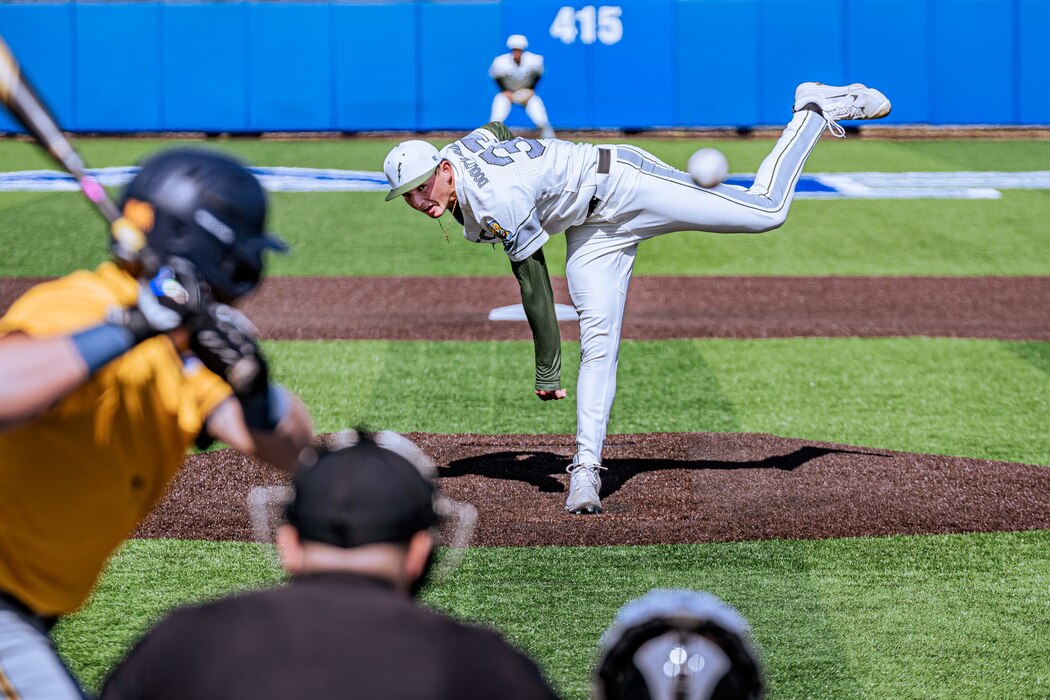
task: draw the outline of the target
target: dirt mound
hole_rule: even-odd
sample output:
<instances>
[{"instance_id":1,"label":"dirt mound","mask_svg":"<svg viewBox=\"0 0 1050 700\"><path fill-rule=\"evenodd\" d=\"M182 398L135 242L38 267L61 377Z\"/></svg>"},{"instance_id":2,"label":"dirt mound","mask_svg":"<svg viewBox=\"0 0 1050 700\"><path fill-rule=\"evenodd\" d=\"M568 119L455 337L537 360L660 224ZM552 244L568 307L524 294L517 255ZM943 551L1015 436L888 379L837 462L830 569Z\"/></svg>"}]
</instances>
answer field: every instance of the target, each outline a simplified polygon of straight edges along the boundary
<instances>
[{"instance_id":1,"label":"dirt mound","mask_svg":"<svg viewBox=\"0 0 1050 700\"><path fill-rule=\"evenodd\" d=\"M602 491L605 512L599 516L570 516L563 510L568 464L575 444L570 436L408 434L439 464L440 485L448 495L475 504L480 514L474 545L626 545L767 539L973 532L1050 528L1050 468L961 458L904 453L755 434L662 433L611 436L606 444ZM252 540L245 499L251 486L286 483L278 474L230 450L189 457L164 502L142 526L137 536L219 540Z\"/></svg>"}]
</instances>

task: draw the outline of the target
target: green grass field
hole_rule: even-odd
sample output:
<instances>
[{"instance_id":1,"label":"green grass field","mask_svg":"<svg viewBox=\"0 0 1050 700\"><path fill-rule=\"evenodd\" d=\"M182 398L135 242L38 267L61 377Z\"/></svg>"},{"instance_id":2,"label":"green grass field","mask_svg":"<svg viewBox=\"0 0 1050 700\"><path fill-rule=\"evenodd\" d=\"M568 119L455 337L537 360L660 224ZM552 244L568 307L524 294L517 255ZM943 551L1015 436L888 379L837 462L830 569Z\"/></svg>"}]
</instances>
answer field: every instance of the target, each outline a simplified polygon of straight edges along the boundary
<instances>
[{"instance_id":1,"label":"green grass field","mask_svg":"<svg viewBox=\"0 0 1050 700\"><path fill-rule=\"evenodd\" d=\"M1050 191L1007 191L1001 200L938 200L796 201L785 227L761 236L686 233L649 240L638 256L635 274L780 275L1050 275L1050 241L1043 223L1050 218ZM438 223L416 214L401 202L386 202L376 193L274 194L272 227L293 245L295 254L273 261L275 275L411 275L508 274L503 251L454 239L446 245ZM9 252L0 261L0 276L57 275L97 262L106 256L105 237L95 214L78 193L0 193L0 211ZM847 141L820 143L807 164L808 172L862 171L1023 170L1045 168L1050 161L1050 141ZM352 168L378 171L391 141L259 142L236 140L204 145L227 148L257 165ZM89 140L84 143L85 157L96 166L132 164L159 144L152 141ZM753 172L772 143L766 140L708 142L726 151L734 172ZM0 169L51 167L28 143L0 142ZM699 141L638 141L672 164L682 166ZM545 250L555 270L564 268L564 245L557 238Z\"/></svg>"},{"instance_id":2,"label":"green grass field","mask_svg":"<svg viewBox=\"0 0 1050 700\"><path fill-rule=\"evenodd\" d=\"M771 698L1045 698L1050 696L1050 532L767 542L625 548L477 548L452 579L428 589L427 601L456 615L493 624L534 655L566 698L585 699L598 637L620 604L656 585L709 589L740 609L752 623L768 669ZM930 338L634 341L624 343L612 432L703 431L759 432L882 448L1050 465L1050 441L1044 428L1050 385L1050 344ZM1007 191L1001 200L798 201L785 228L763 236L671 235L645 243L635 274L758 275L1050 275L1050 191ZM267 342L278 377L306 398L322 431L338 430L360 422L403 431L498 433L572 433L574 407L568 402L541 404L532 397L529 343L351 342ZM294 254L274 262L273 272L285 275L409 275L508 274L503 253L454 238L446 245L438 225L375 193L275 194L273 228L294 243ZM280 580L269 559L253 544L158 541L132 541L115 557L90 606L58 627L59 649L93 688L136 635L169 606ZM105 258L104 232L96 216L76 193L2 193L0 211L7 254L0 262L0 276L58 275ZM850 139L818 145L806 171L1040 170L1050 161L1050 141L893 141ZM378 170L391 141L288 142L233 140L209 143L260 164ZM733 172L753 172L772 142L753 139L736 141L634 141L679 167L702 144L727 152ZM95 166L131 164L160 145L154 141L99 139L82 143L86 159ZM1 141L0 170L51 167L28 143ZM546 247L556 275L563 270L564 248L557 238ZM573 385L578 346L566 343L565 383Z\"/></svg>"}]
</instances>

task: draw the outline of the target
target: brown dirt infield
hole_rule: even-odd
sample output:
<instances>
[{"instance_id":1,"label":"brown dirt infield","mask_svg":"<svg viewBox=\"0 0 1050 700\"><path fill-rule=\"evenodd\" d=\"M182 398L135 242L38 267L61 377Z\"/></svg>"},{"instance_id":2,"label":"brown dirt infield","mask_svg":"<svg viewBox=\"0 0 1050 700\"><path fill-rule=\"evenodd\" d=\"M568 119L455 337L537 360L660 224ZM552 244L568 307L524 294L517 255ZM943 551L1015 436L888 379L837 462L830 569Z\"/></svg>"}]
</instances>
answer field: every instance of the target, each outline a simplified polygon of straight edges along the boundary
<instances>
[{"instance_id":1,"label":"brown dirt infield","mask_svg":"<svg viewBox=\"0 0 1050 700\"><path fill-rule=\"evenodd\" d=\"M1050 471L1047 467L895 452L762 435L678 433L610 436L606 448L602 494L605 511L601 516L570 516L563 511L567 464L574 448L571 436L411 435L439 464L441 486L453 497L473 502L480 514L476 545L578 545L680 543L775 538L802 538L1039 529L1050 528ZM1050 278L728 278L640 277L632 283L623 333L626 338L885 336L911 335L1050 340ZM265 339L528 340L527 323L487 321L489 309L520 301L513 278L275 278L246 307ZM238 540L252 539L244 500L251 485L282 483L282 476L228 450L189 457L165 500L141 528L138 536ZM0 278L0 313L35 280ZM568 304L564 279L554 279L557 301ZM563 338L578 338L574 322L562 323Z\"/></svg>"},{"instance_id":2,"label":"brown dirt infield","mask_svg":"<svg viewBox=\"0 0 1050 700\"><path fill-rule=\"evenodd\" d=\"M1050 277L668 277L639 277L633 281L627 303L623 336L630 339L723 337L844 337L931 336L1050 340ZM521 302L515 279L507 277L290 277L269 279L245 309L267 339L514 340L531 339L527 323L487 321L490 309ZM39 280L29 278L0 278L0 314L22 293ZM552 279L557 303L570 304L564 278ZM577 323L561 322L563 339L578 339Z\"/></svg>"},{"instance_id":3,"label":"brown dirt infield","mask_svg":"<svg viewBox=\"0 0 1050 700\"><path fill-rule=\"evenodd\" d=\"M564 470L574 450L570 436L503 435L499 436L409 434L439 465L440 485L449 496L472 503L480 512L475 545L627 545L788 538L807 538L1050 529L1050 470L1046 467L896 452L753 434L674 433L611 436L606 446L602 494L605 512L598 516L570 516L563 509L567 476ZM252 540L245 500L250 486L285 483L277 473L230 450L190 457L165 501L141 527L138 536L228 540Z\"/></svg>"},{"instance_id":4,"label":"brown dirt infield","mask_svg":"<svg viewBox=\"0 0 1050 700\"><path fill-rule=\"evenodd\" d=\"M1050 277L895 277L641 277L632 281L626 307L623 338L636 339L721 337L877 337L913 335L1050 340ZM520 303L517 282L510 277L278 278L269 281L245 308L266 337L285 339L518 340L532 338L526 322L487 321L491 308ZM564 277L552 279L557 303L571 304ZM578 323L561 322L563 339L578 339Z\"/></svg>"}]
</instances>

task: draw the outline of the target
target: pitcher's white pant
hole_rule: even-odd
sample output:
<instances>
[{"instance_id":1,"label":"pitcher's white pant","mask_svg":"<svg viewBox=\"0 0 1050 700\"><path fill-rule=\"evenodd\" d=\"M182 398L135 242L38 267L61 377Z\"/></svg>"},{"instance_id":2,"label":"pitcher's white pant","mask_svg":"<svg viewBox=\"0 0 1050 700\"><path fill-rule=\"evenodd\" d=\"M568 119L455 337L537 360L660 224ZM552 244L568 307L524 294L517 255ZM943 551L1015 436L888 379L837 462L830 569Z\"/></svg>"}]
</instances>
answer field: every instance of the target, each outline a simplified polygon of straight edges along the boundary
<instances>
[{"instance_id":1,"label":"pitcher's white pant","mask_svg":"<svg viewBox=\"0 0 1050 700\"><path fill-rule=\"evenodd\" d=\"M524 106L528 116L538 129L545 130L550 128L547 112L544 104L539 95L534 93ZM489 121L503 121L509 116L513 102L501 93L497 93L493 100Z\"/></svg>"},{"instance_id":2,"label":"pitcher's white pant","mask_svg":"<svg viewBox=\"0 0 1050 700\"><path fill-rule=\"evenodd\" d=\"M18 698L22 700L84 700L85 696L58 656L48 636L14 612L0 607L0 698Z\"/></svg>"},{"instance_id":3,"label":"pitcher's white pant","mask_svg":"<svg viewBox=\"0 0 1050 700\"><path fill-rule=\"evenodd\" d=\"M803 165L826 127L826 119L806 109L795 114L770 154L763 160L750 189L722 184L709 190L698 187L687 174L672 168L644 150L628 146L604 147L613 149L609 174L599 174L596 197L600 202L586 221L565 231L567 246L566 273L570 295L580 317L581 360L577 389L577 464L599 464L616 387L616 377L623 312L639 241L673 231L701 231L727 233L757 233L777 228L785 221Z\"/></svg>"}]
</instances>

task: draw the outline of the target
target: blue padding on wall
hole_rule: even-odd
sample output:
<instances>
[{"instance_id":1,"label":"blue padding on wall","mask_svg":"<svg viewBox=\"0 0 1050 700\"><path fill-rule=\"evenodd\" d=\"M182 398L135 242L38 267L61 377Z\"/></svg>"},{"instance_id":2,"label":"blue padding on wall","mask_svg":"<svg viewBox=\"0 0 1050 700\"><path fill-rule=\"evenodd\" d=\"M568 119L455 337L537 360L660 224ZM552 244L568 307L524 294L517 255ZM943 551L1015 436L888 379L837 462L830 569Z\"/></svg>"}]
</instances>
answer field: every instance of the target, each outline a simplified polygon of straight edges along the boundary
<instances>
[{"instance_id":1,"label":"blue padding on wall","mask_svg":"<svg viewBox=\"0 0 1050 700\"><path fill-rule=\"evenodd\" d=\"M170 4L164 6L162 34L165 50L161 60L161 81L163 85L161 127L166 130L240 131L248 129L248 17L242 6L231 4Z\"/></svg>"},{"instance_id":2,"label":"blue padding on wall","mask_svg":"<svg viewBox=\"0 0 1050 700\"><path fill-rule=\"evenodd\" d=\"M1018 55L1020 69L1017 81L1019 93L1018 106L1019 122L1029 124L1050 124L1050 60L1047 56L1050 39L1050 4L1044 0L1020 0Z\"/></svg>"},{"instance_id":3,"label":"blue padding on wall","mask_svg":"<svg viewBox=\"0 0 1050 700\"><path fill-rule=\"evenodd\" d=\"M338 5L333 7L334 32L333 60L336 118L336 128L347 131L376 129L378 124L388 129L409 130L416 128L417 70L419 40L415 6L411 2L382 5Z\"/></svg>"},{"instance_id":4,"label":"blue padding on wall","mask_svg":"<svg viewBox=\"0 0 1050 700\"><path fill-rule=\"evenodd\" d=\"M999 0L933 0L933 25L931 79L931 121L942 124L1015 123L1014 96L1015 75L1013 53L1013 3Z\"/></svg>"},{"instance_id":5,"label":"blue padding on wall","mask_svg":"<svg viewBox=\"0 0 1050 700\"><path fill-rule=\"evenodd\" d=\"M834 85L842 84L846 74L843 63L845 41L843 7L841 0L766 0L760 3L759 61L761 80L759 123L769 125L784 125L791 119L795 87L801 82L816 81Z\"/></svg>"},{"instance_id":6,"label":"blue padding on wall","mask_svg":"<svg viewBox=\"0 0 1050 700\"><path fill-rule=\"evenodd\" d=\"M547 72L539 87L555 128L783 125L789 119L794 88L800 81L864 82L882 89L895 104L887 123L975 124L1050 124L1050 62L1045 57L1050 28L1050 0L622 0L606 5L560 0L363 0L191 2L94 2L0 2L0 29L64 128L73 131L464 130L487 121L496 88L486 72L510 33L526 33L533 51L546 57ZM569 36L552 31L561 10L569 12ZM532 126L521 107L513 108L508 124ZM7 114L0 113L0 131L19 130ZM610 40L612 24L622 27L623 35Z\"/></svg>"},{"instance_id":7,"label":"blue padding on wall","mask_svg":"<svg viewBox=\"0 0 1050 700\"><path fill-rule=\"evenodd\" d=\"M24 72L63 128L72 128L74 123L73 105L72 6L67 4L55 5L5 5L0 5L0 34L7 42ZM0 106L0 131L23 131L4 109ZM42 41L40 37L47 37L47 41Z\"/></svg>"},{"instance_id":8,"label":"blue padding on wall","mask_svg":"<svg viewBox=\"0 0 1050 700\"><path fill-rule=\"evenodd\" d=\"M417 125L420 129L453 129L465 131L487 122L493 93L487 72L492 56L481 50L474 50L470 44L479 37L500 37L499 3L482 3L426 3L416 6L421 29L418 70L420 77ZM442 60L450 52L455 55L455 60ZM488 43L479 39L478 45ZM466 49L459 42L466 42Z\"/></svg>"},{"instance_id":9,"label":"blue padding on wall","mask_svg":"<svg viewBox=\"0 0 1050 700\"><path fill-rule=\"evenodd\" d=\"M248 129L254 131L332 130L335 124L331 53L333 25L331 4L267 3L249 3L249 104Z\"/></svg>"},{"instance_id":10,"label":"blue padding on wall","mask_svg":"<svg viewBox=\"0 0 1050 700\"><path fill-rule=\"evenodd\" d=\"M861 82L881 90L889 97L893 105L892 114L881 123L924 123L930 119L930 31L929 4L914 0L852 0L848 8L846 54L846 82Z\"/></svg>"},{"instance_id":11,"label":"blue padding on wall","mask_svg":"<svg viewBox=\"0 0 1050 700\"><path fill-rule=\"evenodd\" d=\"M113 132L127 130L158 130L160 125L162 87L159 78L163 48L161 40L161 5L154 3L122 3L88 4L75 4L75 54L76 67L74 79L75 128L84 131Z\"/></svg>"},{"instance_id":12,"label":"blue padding on wall","mask_svg":"<svg viewBox=\"0 0 1050 700\"><path fill-rule=\"evenodd\" d=\"M599 127L625 128L668 125L673 125L673 86L676 70L673 65L672 28L673 7L671 2L653 2L646 0L623 0L616 5L622 8L623 37L619 41L605 45L601 40L602 32L601 9L599 5L598 40L594 45L595 125Z\"/></svg>"},{"instance_id":13,"label":"blue padding on wall","mask_svg":"<svg viewBox=\"0 0 1050 700\"><path fill-rule=\"evenodd\" d=\"M484 50L489 44L485 37L501 37L499 4L494 2L479 2L461 3L421 3L417 8L421 29L419 47L419 92L418 129L451 129L467 131L488 121L493 93L487 71L493 56Z\"/></svg>"},{"instance_id":14,"label":"blue padding on wall","mask_svg":"<svg viewBox=\"0 0 1050 700\"><path fill-rule=\"evenodd\" d=\"M498 54L506 53L505 40L510 34L525 34L529 41L529 51L544 56L545 72L538 89L547 109L552 126L556 129L585 127L595 123L595 81L586 78L594 71L594 48L581 42L578 37L567 43L550 35L550 28L561 8L567 6L566 2L546 0L534 0L529 2L501 3L501 31L492 38L488 59L488 64ZM522 107L514 106L507 123L512 126L533 126ZM495 83L489 79L486 114L497 89Z\"/></svg>"},{"instance_id":15,"label":"blue padding on wall","mask_svg":"<svg viewBox=\"0 0 1050 700\"><path fill-rule=\"evenodd\" d=\"M759 118L759 76L757 24L758 11L756 3L736 0L690 0L678 3L676 28L674 33L676 78L674 86L677 124L692 126L737 126L755 124Z\"/></svg>"}]
</instances>

